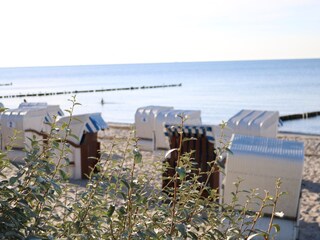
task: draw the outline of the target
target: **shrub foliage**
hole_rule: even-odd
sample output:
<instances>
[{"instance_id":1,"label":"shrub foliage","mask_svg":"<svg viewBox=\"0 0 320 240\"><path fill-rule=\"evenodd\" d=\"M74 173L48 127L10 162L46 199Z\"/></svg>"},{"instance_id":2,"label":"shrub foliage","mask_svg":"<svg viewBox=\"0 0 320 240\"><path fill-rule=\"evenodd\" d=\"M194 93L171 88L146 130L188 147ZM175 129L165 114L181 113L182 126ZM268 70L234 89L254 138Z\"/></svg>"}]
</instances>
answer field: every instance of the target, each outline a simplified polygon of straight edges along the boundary
<instances>
[{"instance_id":1,"label":"shrub foliage","mask_svg":"<svg viewBox=\"0 0 320 240\"><path fill-rule=\"evenodd\" d=\"M101 152L101 157L89 176L86 186L82 187L70 183L68 174L64 170L68 162L69 146L66 140L72 133L69 126L73 118L72 113L74 108L77 104L73 97L71 107L68 111L70 115L70 122L58 127L55 121L51 124L51 131L44 141L35 138L29 139L31 147L27 149L23 164L18 164L14 161L10 161L7 156L10 148L0 153L0 239L159 239L250 239L258 235L264 238L270 238L271 227L280 230L278 226L272 223L272 217L268 229L262 230L255 227L265 207L274 207L274 213L277 200L280 195L279 189L280 181L276 183L277 193L273 198L268 192L263 196L259 196L254 189L247 191L241 190L240 180L235 184L237 189L233 194L234 198L231 204L222 204L217 190L209 188L205 182L199 180L200 174L193 174L197 169L192 160L191 153L180 154L181 147L169 151L177 151L179 155L177 162L176 173L168 179L171 184L161 189L151 184L154 180L150 174L139 171L143 162L142 156L137 146L137 141L134 137L134 132L128 137L124 149L115 151L117 144L116 139L108 151ZM214 170L214 166L224 152L228 150L228 146L217 150L217 159L213 159L208 164L212 165L211 171L204 173L209 178ZM247 203L243 207L237 203L239 194L247 194ZM249 207L252 202L258 202L261 207L259 212L251 212ZM156 171L166 171L170 166L164 164ZM202 197L205 190L209 197Z\"/></svg>"}]
</instances>

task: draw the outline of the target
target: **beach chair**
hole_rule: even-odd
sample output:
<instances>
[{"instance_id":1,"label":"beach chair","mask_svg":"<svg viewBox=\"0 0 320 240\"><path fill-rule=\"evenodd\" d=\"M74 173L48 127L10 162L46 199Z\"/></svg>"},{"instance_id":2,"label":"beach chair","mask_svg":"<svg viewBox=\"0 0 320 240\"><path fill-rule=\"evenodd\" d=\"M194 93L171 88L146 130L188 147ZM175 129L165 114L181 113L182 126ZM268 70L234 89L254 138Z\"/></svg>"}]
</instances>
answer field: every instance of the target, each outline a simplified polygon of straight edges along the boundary
<instances>
[{"instance_id":1,"label":"beach chair","mask_svg":"<svg viewBox=\"0 0 320 240\"><path fill-rule=\"evenodd\" d=\"M170 149L170 145L169 142L164 133L164 129L165 125L180 125L182 120L181 121L181 116L184 116L186 119L185 124L190 125L196 125L200 126L202 124L201 115L201 111L195 110L169 110L167 111L162 111L158 113L155 123L155 140L154 138L155 146L155 150L166 150Z\"/></svg>"},{"instance_id":2,"label":"beach chair","mask_svg":"<svg viewBox=\"0 0 320 240\"><path fill-rule=\"evenodd\" d=\"M201 111L191 110L176 110L172 107L156 106L149 106L143 107L137 109L135 116L136 137L139 138L138 143L139 148L146 151L165 150L169 150L169 143L164 135L164 124L170 124L177 125L181 123L180 115L187 117L187 124L201 124Z\"/></svg>"},{"instance_id":3,"label":"beach chair","mask_svg":"<svg viewBox=\"0 0 320 240\"><path fill-rule=\"evenodd\" d=\"M46 114L44 117L44 125L42 131L48 134L49 134L51 129L51 125L54 121L54 116L59 117L64 116L64 112L62 110L59 105L49 105L45 102L24 102L19 105L18 109L44 109L46 110Z\"/></svg>"},{"instance_id":4,"label":"beach chair","mask_svg":"<svg viewBox=\"0 0 320 240\"><path fill-rule=\"evenodd\" d=\"M228 127L232 129L235 134L248 135L266 137L276 138L277 136L279 120L279 112L275 111L270 111L248 110L241 110L241 111L229 119L227 123Z\"/></svg>"},{"instance_id":5,"label":"beach chair","mask_svg":"<svg viewBox=\"0 0 320 240\"><path fill-rule=\"evenodd\" d=\"M66 139L69 146L69 151L66 152L67 157L69 160L69 165L65 169L66 172L69 172L71 178L76 179L86 179L94 168L97 163L100 156L100 143L98 140L98 131L108 128L108 126L102 117L100 113L91 113L87 114L74 115L71 122L69 126L71 134ZM70 117L66 116L67 117L60 117L57 122L57 126L61 127L63 124L68 124ZM65 131L59 131L62 140L65 136ZM57 151L57 157L59 154Z\"/></svg>"},{"instance_id":6,"label":"beach chair","mask_svg":"<svg viewBox=\"0 0 320 240\"><path fill-rule=\"evenodd\" d=\"M287 193L287 194L280 197L276 211L285 213L283 218L275 218L274 222L278 224L281 229L279 234L275 237L282 240L289 239L297 239L299 223L299 208L301 187L304 156L304 146L302 142L288 141L270 138L266 138L253 136L233 135L230 149L232 153L227 156L225 172L226 174L223 185L223 199L224 203L231 203L233 198L232 193L236 189L233 183L238 181L239 178L244 180L239 187L244 190L259 188L259 193L264 197L264 190L269 191L273 196L275 192L275 185L276 179L281 178L282 183L280 190ZM269 223L272 207L263 209L264 217L258 222L256 227L263 230L267 229ZM240 194L238 203L243 206L247 199L245 194ZM258 211L258 206L252 204L253 211Z\"/></svg>"},{"instance_id":7,"label":"beach chair","mask_svg":"<svg viewBox=\"0 0 320 240\"><path fill-rule=\"evenodd\" d=\"M201 169L201 172L206 172L210 171L211 167L208 163L216 159L216 155L214 149L214 143L213 130L212 126L206 125L196 125L186 126L181 129L179 126L165 125L165 134L168 139L168 142L170 142L170 149L179 148L180 144L180 136L179 132L182 131L183 139L191 139L193 140L183 141L181 150L181 154L188 153L195 151L191 156L194 162L196 167ZM167 161L170 167L163 174L163 187L173 187L172 182L170 186L167 177L171 177L174 176L178 155L176 151L173 151L170 155L165 161ZM219 189L219 173L217 165L215 171L210 177L208 184L212 189ZM202 174L199 181L204 183L209 175L206 174ZM204 192L203 196L206 197L208 193Z\"/></svg>"},{"instance_id":8,"label":"beach chair","mask_svg":"<svg viewBox=\"0 0 320 240\"><path fill-rule=\"evenodd\" d=\"M26 147L30 147L30 143L29 138L36 134L39 140L42 139L41 133L44 128L44 123L47 112L45 108L18 108L16 109L9 109L2 113L0 118L1 128L1 149L5 150L7 146L12 145L14 150L22 150ZM16 139L12 142L11 140L14 135Z\"/></svg>"},{"instance_id":9,"label":"beach chair","mask_svg":"<svg viewBox=\"0 0 320 240\"><path fill-rule=\"evenodd\" d=\"M136 137L139 138L138 145L141 150L148 151L152 151L154 150L155 128L155 123L158 113L162 111L171 110L174 108L172 107L160 106L156 106L150 105L152 106L141 107L136 110L135 117L135 123Z\"/></svg>"}]
</instances>

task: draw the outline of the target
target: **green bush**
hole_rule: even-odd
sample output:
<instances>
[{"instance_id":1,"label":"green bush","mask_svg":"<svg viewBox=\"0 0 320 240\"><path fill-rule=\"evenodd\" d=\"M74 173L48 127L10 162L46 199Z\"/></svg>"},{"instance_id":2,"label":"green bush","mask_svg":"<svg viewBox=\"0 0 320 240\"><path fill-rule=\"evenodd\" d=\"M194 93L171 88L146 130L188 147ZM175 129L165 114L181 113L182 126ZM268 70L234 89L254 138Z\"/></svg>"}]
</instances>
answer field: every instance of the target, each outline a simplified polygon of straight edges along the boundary
<instances>
[{"instance_id":1,"label":"green bush","mask_svg":"<svg viewBox=\"0 0 320 240\"><path fill-rule=\"evenodd\" d=\"M8 160L6 151L0 154L0 239L180 239L249 239L257 235L269 239L271 227L279 231L278 226L272 223L273 214L269 228L264 231L255 228L256 223L261 216L263 208L271 205L275 209L279 195L280 180L276 185L277 191L275 197L271 197L268 192L263 196L259 196L254 190L246 191L240 189L240 181L236 184L237 190L234 194L234 201L229 205L219 203L219 193L198 180L200 175L191 174L195 168L190 153L180 155L181 147L170 151L178 151L179 155L175 174L167 180L173 183L173 187L166 187L162 190L151 185L152 180L150 175L141 171L137 174L143 161L142 156L137 146L137 141L134 137L134 132L128 137L124 149L116 151L117 141L114 142L109 150L102 153L95 168L99 171L92 171L84 188L69 183L67 173L63 170L68 161L67 155L70 150L66 140L71 133L69 123L59 127L53 122L50 133L45 141L40 141L35 138L29 139L32 147L26 151L25 163L20 165ZM261 204L260 212L252 212L248 207L251 203L257 201ZM247 194L247 203L241 207L237 202L238 194ZM212 170L206 174L210 177L213 171L213 165L218 162L216 158L211 160ZM73 98L72 106L69 112L71 122L73 109L77 104ZM218 159L224 151L228 150L227 146L217 152ZM169 166L164 165L157 171L165 171ZM208 192L208 197L202 197L204 191ZM61 139L61 132L65 133Z\"/></svg>"}]
</instances>

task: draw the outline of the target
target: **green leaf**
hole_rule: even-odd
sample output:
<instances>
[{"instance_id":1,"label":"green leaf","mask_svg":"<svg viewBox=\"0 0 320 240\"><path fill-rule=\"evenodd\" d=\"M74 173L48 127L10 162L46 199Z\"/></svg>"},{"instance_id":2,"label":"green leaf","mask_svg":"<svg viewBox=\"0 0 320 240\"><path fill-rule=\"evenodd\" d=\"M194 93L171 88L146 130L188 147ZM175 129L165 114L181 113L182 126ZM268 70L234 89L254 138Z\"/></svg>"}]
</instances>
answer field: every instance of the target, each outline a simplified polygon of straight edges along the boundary
<instances>
[{"instance_id":1,"label":"green leaf","mask_svg":"<svg viewBox=\"0 0 320 240\"><path fill-rule=\"evenodd\" d=\"M53 148L58 149L59 149L59 143L57 141L53 141L52 144Z\"/></svg>"},{"instance_id":2,"label":"green leaf","mask_svg":"<svg viewBox=\"0 0 320 240\"><path fill-rule=\"evenodd\" d=\"M68 180L68 176L66 172L61 169L59 169L59 172L63 180Z\"/></svg>"},{"instance_id":3,"label":"green leaf","mask_svg":"<svg viewBox=\"0 0 320 240\"><path fill-rule=\"evenodd\" d=\"M11 163L15 168L20 169L22 168L20 163L13 161ZM5 154L5 156L6 156L6 155ZM18 173L18 175L19 175L19 174Z\"/></svg>"},{"instance_id":4,"label":"green leaf","mask_svg":"<svg viewBox=\"0 0 320 240\"><path fill-rule=\"evenodd\" d=\"M184 167L177 167L176 170L179 176L179 177L181 180L185 178L186 174L186 171Z\"/></svg>"},{"instance_id":5,"label":"green leaf","mask_svg":"<svg viewBox=\"0 0 320 240\"><path fill-rule=\"evenodd\" d=\"M123 179L121 179L121 183L126 186L127 189L131 188L130 187L127 181Z\"/></svg>"},{"instance_id":6,"label":"green leaf","mask_svg":"<svg viewBox=\"0 0 320 240\"><path fill-rule=\"evenodd\" d=\"M125 193L121 192L119 192L119 193L125 201L126 199L127 201L127 195Z\"/></svg>"},{"instance_id":7,"label":"green leaf","mask_svg":"<svg viewBox=\"0 0 320 240\"><path fill-rule=\"evenodd\" d=\"M275 232L278 233L280 230L280 226L277 224L272 224L272 228L273 226L275 228Z\"/></svg>"},{"instance_id":8,"label":"green leaf","mask_svg":"<svg viewBox=\"0 0 320 240\"><path fill-rule=\"evenodd\" d=\"M39 194L36 194L35 197L41 202L45 202L45 200L43 196Z\"/></svg>"},{"instance_id":9,"label":"green leaf","mask_svg":"<svg viewBox=\"0 0 320 240\"><path fill-rule=\"evenodd\" d=\"M249 236L248 240L252 239L256 239L254 237L258 236L262 236L264 240L265 239L269 239L269 234L267 232L257 229L256 230L256 231L260 231L259 232Z\"/></svg>"},{"instance_id":10,"label":"green leaf","mask_svg":"<svg viewBox=\"0 0 320 240\"><path fill-rule=\"evenodd\" d=\"M9 184L12 185L16 182L18 178L16 177L11 177L9 180Z\"/></svg>"},{"instance_id":11,"label":"green leaf","mask_svg":"<svg viewBox=\"0 0 320 240\"><path fill-rule=\"evenodd\" d=\"M231 154L232 156L233 154L233 153L230 148L226 148L227 153Z\"/></svg>"},{"instance_id":12,"label":"green leaf","mask_svg":"<svg viewBox=\"0 0 320 240\"><path fill-rule=\"evenodd\" d=\"M46 180L40 176L39 175L36 179L37 182L42 183L46 182Z\"/></svg>"},{"instance_id":13,"label":"green leaf","mask_svg":"<svg viewBox=\"0 0 320 240\"><path fill-rule=\"evenodd\" d=\"M169 158L172 152L179 150L177 149L179 148L174 148L169 150L168 150L165 155L165 159Z\"/></svg>"},{"instance_id":14,"label":"green leaf","mask_svg":"<svg viewBox=\"0 0 320 240\"><path fill-rule=\"evenodd\" d=\"M111 217L114 212L115 208L115 206L114 205L110 205L108 211L107 212L107 216L110 217Z\"/></svg>"},{"instance_id":15,"label":"green leaf","mask_svg":"<svg viewBox=\"0 0 320 240\"><path fill-rule=\"evenodd\" d=\"M78 141L79 141L79 137L77 135L70 133L69 136L73 138Z\"/></svg>"},{"instance_id":16,"label":"green leaf","mask_svg":"<svg viewBox=\"0 0 320 240\"><path fill-rule=\"evenodd\" d=\"M213 229L214 233L220 237L217 239L223 239L224 238L224 234L220 231L217 229Z\"/></svg>"},{"instance_id":17,"label":"green leaf","mask_svg":"<svg viewBox=\"0 0 320 240\"><path fill-rule=\"evenodd\" d=\"M287 193L289 192L280 192L279 197L285 195L289 194Z\"/></svg>"},{"instance_id":18,"label":"green leaf","mask_svg":"<svg viewBox=\"0 0 320 240\"><path fill-rule=\"evenodd\" d=\"M122 215L126 214L126 210L122 205L119 210L119 214Z\"/></svg>"},{"instance_id":19,"label":"green leaf","mask_svg":"<svg viewBox=\"0 0 320 240\"><path fill-rule=\"evenodd\" d=\"M61 129L64 129L68 127L68 125L65 121L61 126Z\"/></svg>"},{"instance_id":20,"label":"green leaf","mask_svg":"<svg viewBox=\"0 0 320 240\"><path fill-rule=\"evenodd\" d=\"M176 224L176 226L177 230L181 233L183 237L187 237L187 230L185 224Z\"/></svg>"},{"instance_id":21,"label":"green leaf","mask_svg":"<svg viewBox=\"0 0 320 240\"><path fill-rule=\"evenodd\" d=\"M62 191L60 185L58 184L53 180L51 180L51 183L57 193L60 194Z\"/></svg>"},{"instance_id":22,"label":"green leaf","mask_svg":"<svg viewBox=\"0 0 320 240\"><path fill-rule=\"evenodd\" d=\"M142 159L142 154L140 153L139 149L135 148L133 151L134 157L134 161L136 164L141 163Z\"/></svg>"},{"instance_id":23,"label":"green leaf","mask_svg":"<svg viewBox=\"0 0 320 240\"><path fill-rule=\"evenodd\" d=\"M152 229L147 229L146 232L148 235L150 237L154 239L157 239L157 235L155 231Z\"/></svg>"},{"instance_id":24,"label":"green leaf","mask_svg":"<svg viewBox=\"0 0 320 240\"><path fill-rule=\"evenodd\" d=\"M198 238L196 234L192 232L188 232L188 236L189 234L191 238L197 240Z\"/></svg>"},{"instance_id":25,"label":"green leaf","mask_svg":"<svg viewBox=\"0 0 320 240\"><path fill-rule=\"evenodd\" d=\"M253 239L255 237L263 235L262 233L256 233L251 235L246 239L248 240Z\"/></svg>"}]
</instances>

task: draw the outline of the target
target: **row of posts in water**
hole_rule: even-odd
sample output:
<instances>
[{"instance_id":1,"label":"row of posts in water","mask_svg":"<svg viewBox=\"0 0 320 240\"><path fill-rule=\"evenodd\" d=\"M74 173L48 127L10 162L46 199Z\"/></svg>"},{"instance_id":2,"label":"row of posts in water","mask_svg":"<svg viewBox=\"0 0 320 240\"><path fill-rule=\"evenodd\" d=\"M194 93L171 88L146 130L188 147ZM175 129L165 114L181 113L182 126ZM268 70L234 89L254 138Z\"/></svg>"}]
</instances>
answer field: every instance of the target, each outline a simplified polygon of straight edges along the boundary
<instances>
[{"instance_id":1,"label":"row of posts in water","mask_svg":"<svg viewBox=\"0 0 320 240\"><path fill-rule=\"evenodd\" d=\"M314 111L316 112L310 112L298 114L284 115L286 116L280 116L280 119L282 122L290 120L305 119L311 118L313 117L320 116L320 112L318 111Z\"/></svg>"},{"instance_id":2,"label":"row of posts in water","mask_svg":"<svg viewBox=\"0 0 320 240\"><path fill-rule=\"evenodd\" d=\"M48 96L58 95L71 94L88 93L99 92L116 91L135 90L151 89L158 88L176 87L180 87L182 86L181 82L180 84L159 85L147 86L135 87L115 88L104 89L88 90L84 90L64 91L56 92L32 93L20 94L14 95L10 95L0 96L0 98L21 98L25 97Z\"/></svg>"}]
</instances>

